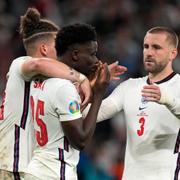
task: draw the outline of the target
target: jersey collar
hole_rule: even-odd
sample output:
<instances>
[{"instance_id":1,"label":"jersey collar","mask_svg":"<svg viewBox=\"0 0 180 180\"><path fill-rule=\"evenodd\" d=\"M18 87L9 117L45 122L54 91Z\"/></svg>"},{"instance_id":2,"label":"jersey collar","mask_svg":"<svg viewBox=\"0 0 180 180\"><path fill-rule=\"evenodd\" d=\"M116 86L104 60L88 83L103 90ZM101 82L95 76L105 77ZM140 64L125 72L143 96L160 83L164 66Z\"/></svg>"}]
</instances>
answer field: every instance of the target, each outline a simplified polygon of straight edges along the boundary
<instances>
[{"instance_id":1,"label":"jersey collar","mask_svg":"<svg viewBox=\"0 0 180 180\"><path fill-rule=\"evenodd\" d=\"M156 84L160 84L165 82L169 80L175 76L176 74L177 73L173 72L165 78L159 81L155 82ZM148 76L147 83L148 84L150 84L150 81Z\"/></svg>"}]
</instances>

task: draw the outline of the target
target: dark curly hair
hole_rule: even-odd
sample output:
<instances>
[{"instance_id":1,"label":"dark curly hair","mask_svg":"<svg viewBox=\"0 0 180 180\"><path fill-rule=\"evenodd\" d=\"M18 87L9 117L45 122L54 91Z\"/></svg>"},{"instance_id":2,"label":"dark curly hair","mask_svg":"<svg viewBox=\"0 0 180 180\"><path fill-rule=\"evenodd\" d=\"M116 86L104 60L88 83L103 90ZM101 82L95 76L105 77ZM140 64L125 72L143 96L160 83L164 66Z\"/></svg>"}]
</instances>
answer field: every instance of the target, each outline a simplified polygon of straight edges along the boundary
<instances>
[{"instance_id":1,"label":"dark curly hair","mask_svg":"<svg viewBox=\"0 0 180 180\"><path fill-rule=\"evenodd\" d=\"M75 44L82 44L91 41L97 41L97 35L95 29L95 28L88 24L82 23L77 23L69 25L63 27L58 33L56 37L56 47L57 55L60 56L64 54L68 49L71 46Z\"/></svg>"}]
</instances>

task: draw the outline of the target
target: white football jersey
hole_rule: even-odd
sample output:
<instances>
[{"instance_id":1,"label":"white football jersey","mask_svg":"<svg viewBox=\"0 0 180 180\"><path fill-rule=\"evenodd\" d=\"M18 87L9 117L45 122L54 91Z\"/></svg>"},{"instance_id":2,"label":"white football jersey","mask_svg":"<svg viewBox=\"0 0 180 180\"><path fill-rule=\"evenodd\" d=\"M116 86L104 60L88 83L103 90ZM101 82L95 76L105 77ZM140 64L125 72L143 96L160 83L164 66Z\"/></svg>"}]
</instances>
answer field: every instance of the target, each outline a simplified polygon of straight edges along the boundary
<instances>
[{"instance_id":1,"label":"white football jersey","mask_svg":"<svg viewBox=\"0 0 180 180\"><path fill-rule=\"evenodd\" d=\"M29 101L30 83L28 78L23 76L21 70L22 64L30 57L24 56L14 60L11 65L8 73L9 75L6 86L4 99L0 111L0 169L7 170L13 172L24 172L25 169L32 155L32 134L31 136L32 130L32 122L30 121L29 110Z\"/></svg>"},{"instance_id":2,"label":"white football jersey","mask_svg":"<svg viewBox=\"0 0 180 180\"><path fill-rule=\"evenodd\" d=\"M142 77L144 78L130 79L128 80L118 86L109 97L103 100L98 116L99 120L111 118L112 116L121 111L124 111L126 121L127 129L127 141L125 159L125 167L123 176L123 180L170 180L174 179L175 170L177 165L177 158L179 150L179 145L180 141L176 141L178 133L180 126L180 120L164 105L159 104L154 102L147 102L146 99L141 96L141 91L144 85L147 85L147 77ZM180 75L174 73L157 84L161 87L166 88L167 91L172 93L175 97L180 98ZM175 148L176 143L176 152L174 152Z\"/></svg>"},{"instance_id":3,"label":"white football jersey","mask_svg":"<svg viewBox=\"0 0 180 180\"><path fill-rule=\"evenodd\" d=\"M73 148L69 143L64 133L61 125L61 121L69 121L76 120L82 117L80 110L80 97L74 85L70 81L62 79L55 78L51 78L41 82L36 80L31 82L31 93L30 98L33 115L35 131L36 142L36 146L34 151L32 160L28 167L27 173L28 173L38 178L43 180L56 179L62 179L73 180L77 179L76 167L79 160L79 151Z\"/></svg>"}]
</instances>

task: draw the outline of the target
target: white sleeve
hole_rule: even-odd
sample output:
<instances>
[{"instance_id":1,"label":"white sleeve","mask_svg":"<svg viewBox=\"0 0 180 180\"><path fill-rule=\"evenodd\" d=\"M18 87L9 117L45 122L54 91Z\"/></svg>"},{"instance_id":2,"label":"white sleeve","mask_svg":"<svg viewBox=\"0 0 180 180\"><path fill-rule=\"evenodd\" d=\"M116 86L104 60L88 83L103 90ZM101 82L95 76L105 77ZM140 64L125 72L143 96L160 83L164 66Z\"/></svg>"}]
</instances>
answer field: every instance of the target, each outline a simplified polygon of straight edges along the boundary
<instances>
[{"instance_id":1,"label":"white sleeve","mask_svg":"<svg viewBox=\"0 0 180 180\"><path fill-rule=\"evenodd\" d=\"M98 113L97 122L102 122L100 121L106 120L111 118L121 111L123 107L124 95L124 83L115 88L113 92L108 97L103 100ZM86 116L90 107L90 105L88 105L88 106L83 112L83 116Z\"/></svg>"},{"instance_id":2,"label":"white sleeve","mask_svg":"<svg viewBox=\"0 0 180 180\"><path fill-rule=\"evenodd\" d=\"M10 72L11 72L11 68L15 69L20 76L26 81L30 81L31 79L31 77L25 76L22 72L22 66L24 62L30 58L32 57L26 56L22 56L24 57L20 57L16 59L12 62L12 64L10 68Z\"/></svg>"},{"instance_id":3,"label":"white sleeve","mask_svg":"<svg viewBox=\"0 0 180 180\"><path fill-rule=\"evenodd\" d=\"M166 106L176 117L180 119L180 98L176 97L173 96L171 92L170 94L165 88L159 87L161 92L161 98L159 102L161 104L167 105Z\"/></svg>"},{"instance_id":4,"label":"white sleeve","mask_svg":"<svg viewBox=\"0 0 180 180\"><path fill-rule=\"evenodd\" d=\"M82 115L80 111L80 103L81 101L78 93L75 87L70 81L66 81L64 84L59 87L58 88L56 92L55 99L53 100L55 105L55 110L59 117L60 121L63 121L74 120L78 119L82 117Z\"/></svg>"},{"instance_id":5,"label":"white sleeve","mask_svg":"<svg viewBox=\"0 0 180 180\"><path fill-rule=\"evenodd\" d=\"M100 108L98 115L97 122L101 122L101 121L109 119L116 115L119 111L117 106L116 103L117 102L114 102L112 98L108 97L109 98L104 99Z\"/></svg>"}]
</instances>

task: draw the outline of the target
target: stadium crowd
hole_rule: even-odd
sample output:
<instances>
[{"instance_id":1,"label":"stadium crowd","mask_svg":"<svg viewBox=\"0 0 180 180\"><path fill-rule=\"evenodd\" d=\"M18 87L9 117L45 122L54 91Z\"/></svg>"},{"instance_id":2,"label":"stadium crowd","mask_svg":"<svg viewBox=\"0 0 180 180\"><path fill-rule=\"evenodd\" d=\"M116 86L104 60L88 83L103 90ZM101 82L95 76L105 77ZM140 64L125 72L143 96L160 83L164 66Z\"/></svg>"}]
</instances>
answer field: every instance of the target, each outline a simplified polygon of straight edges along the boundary
<instances>
[{"instance_id":1,"label":"stadium crowd","mask_svg":"<svg viewBox=\"0 0 180 180\"><path fill-rule=\"evenodd\" d=\"M1 59L0 66L0 94L2 95L5 87L6 79L6 74L10 64L14 58L24 55L25 53L21 39L18 32L19 22L19 17L25 12L28 7L36 7L42 14L44 16L58 24L60 27L75 22L85 22L94 25L98 34L99 50L98 58L109 63L119 60L119 64L126 66L128 68L128 72L124 74L118 82L111 82L107 94L109 94L120 82L131 77L138 77L144 74L142 59L142 44L144 35L147 30L152 27L161 25L165 26L169 26L175 30L178 35L180 34L180 20L176 17L180 17L180 1L176 0L150 0L152 1L138 0L135 1L131 0L74 0L29 0L25 1L21 0L16 1L10 0L0 0L0 55ZM126 136L125 123L122 117L118 116L110 120L98 124L95 133L94 137L91 142L81 154L81 157L78 170L79 178L81 180L107 180L116 179L120 180L122 175ZM174 66L175 70L180 73L180 57L178 56Z\"/></svg>"}]
</instances>

